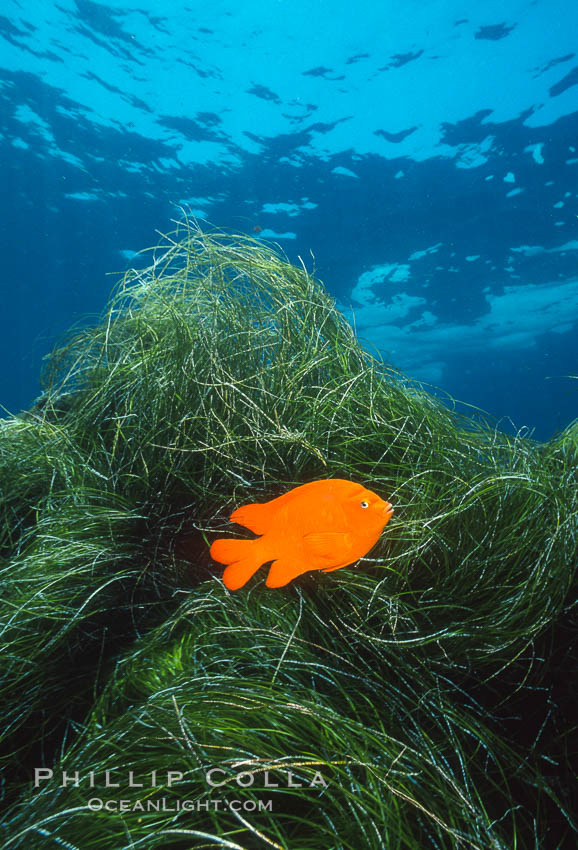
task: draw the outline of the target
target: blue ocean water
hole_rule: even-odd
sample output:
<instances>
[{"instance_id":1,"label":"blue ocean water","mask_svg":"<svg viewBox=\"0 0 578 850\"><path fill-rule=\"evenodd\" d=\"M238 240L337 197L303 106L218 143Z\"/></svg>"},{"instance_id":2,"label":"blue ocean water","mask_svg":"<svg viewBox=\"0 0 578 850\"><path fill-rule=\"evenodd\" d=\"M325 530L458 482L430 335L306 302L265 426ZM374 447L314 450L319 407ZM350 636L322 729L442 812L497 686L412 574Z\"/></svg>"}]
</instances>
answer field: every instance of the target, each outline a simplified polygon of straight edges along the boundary
<instances>
[{"instance_id":1,"label":"blue ocean water","mask_svg":"<svg viewBox=\"0 0 578 850\"><path fill-rule=\"evenodd\" d=\"M578 8L575 0L404 0L357 0L274 0L270 2L219 0L139 0L100 2L89 0L4 0L0 12L0 244L2 249L0 331L0 404L14 414L38 396L41 359L72 324L89 322L102 312L113 284L138 251L156 242L184 206L209 223L276 240L291 259L303 258L317 272L364 340L405 372L497 417L505 429L528 427L537 439L546 439L578 416Z\"/></svg>"}]
</instances>

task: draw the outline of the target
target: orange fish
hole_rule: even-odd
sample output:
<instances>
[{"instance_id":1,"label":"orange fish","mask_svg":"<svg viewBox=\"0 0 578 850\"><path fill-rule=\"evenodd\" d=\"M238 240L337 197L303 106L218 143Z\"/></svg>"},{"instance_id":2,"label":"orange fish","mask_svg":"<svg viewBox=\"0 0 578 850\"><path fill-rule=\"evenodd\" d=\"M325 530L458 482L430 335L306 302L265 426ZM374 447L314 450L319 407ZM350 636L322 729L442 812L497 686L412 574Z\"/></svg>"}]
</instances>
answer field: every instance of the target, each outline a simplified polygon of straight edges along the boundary
<instances>
[{"instance_id":1,"label":"orange fish","mask_svg":"<svg viewBox=\"0 0 578 850\"><path fill-rule=\"evenodd\" d=\"M227 566L223 575L224 584L231 590L240 589L264 563L272 562L266 581L268 587L281 587L303 573L314 570L332 571L350 565L366 554L376 543L393 513L392 505L358 483L340 479L325 479L301 485L264 504L254 503L242 506L233 512L229 519L261 536L251 540L217 539L210 548L211 557L216 561Z\"/></svg>"}]
</instances>

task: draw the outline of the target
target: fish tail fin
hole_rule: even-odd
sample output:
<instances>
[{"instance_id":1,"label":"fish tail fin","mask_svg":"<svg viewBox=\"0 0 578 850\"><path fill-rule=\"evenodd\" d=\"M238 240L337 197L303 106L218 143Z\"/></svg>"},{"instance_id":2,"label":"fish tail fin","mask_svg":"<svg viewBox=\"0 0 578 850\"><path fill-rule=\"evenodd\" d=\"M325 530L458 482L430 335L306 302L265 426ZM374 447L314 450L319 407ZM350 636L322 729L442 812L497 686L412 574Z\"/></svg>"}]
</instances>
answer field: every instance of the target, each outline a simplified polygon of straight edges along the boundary
<instances>
[{"instance_id":1,"label":"fish tail fin","mask_svg":"<svg viewBox=\"0 0 578 850\"><path fill-rule=\"evenodd\" d=\"M255 540L244 540L232 538L221 538L214 541L210 548L210 554L213 559L222 564L231 564L242 559L244 559L254 551L253 545Z\"/></svg>"},{"instance_id":2,"label":"fish tail fin","mask_svg":"<svg viewBox=\"0 0 578 850\"><path fill-rule=\"evenodd\" d=\"M229 590L236 590L244 586L252 577L257 571L261 565L262 561L253 557L235 562L227 566L222 576L223 582Z\"/></svg>"},{"instance_id":3,"label":"fish tail fin","mask_svg":"<svg viewBox=\"0 0 578 850\"><path fill-rule=\"evenodd\" d=\"M230 538L228 539L219 539L213 542L210 551L210 555L215 561L227 565L223 575L223 581L228 590L236 590L243 586L257 571L264 561L256 544L257 540L241 540Z\"/></svg>"}]
</instances>

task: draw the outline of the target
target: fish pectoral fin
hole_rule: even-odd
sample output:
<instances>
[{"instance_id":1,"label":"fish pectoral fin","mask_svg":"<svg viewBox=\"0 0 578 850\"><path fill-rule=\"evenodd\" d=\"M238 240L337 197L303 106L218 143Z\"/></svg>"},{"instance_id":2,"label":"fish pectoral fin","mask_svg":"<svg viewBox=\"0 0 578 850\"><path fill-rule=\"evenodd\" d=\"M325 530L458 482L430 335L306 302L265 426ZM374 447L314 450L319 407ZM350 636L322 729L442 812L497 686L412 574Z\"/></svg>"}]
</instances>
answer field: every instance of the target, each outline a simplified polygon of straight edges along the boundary
<instances>
[{"instance_id":1,"label":"fish pectoral fin","mask_svg":"<svg viewBox=\"0 0 578 850\"><path fill-rule=\"evenodd\" d=\"M303 537L303 544L306 551L309 555L318 559L325 560L334 565L337 561L341 564L343 559L348 553L351 547L351 538L350 534L342 532L318 532L308 534Z\"/></svg>"}]
</instances>

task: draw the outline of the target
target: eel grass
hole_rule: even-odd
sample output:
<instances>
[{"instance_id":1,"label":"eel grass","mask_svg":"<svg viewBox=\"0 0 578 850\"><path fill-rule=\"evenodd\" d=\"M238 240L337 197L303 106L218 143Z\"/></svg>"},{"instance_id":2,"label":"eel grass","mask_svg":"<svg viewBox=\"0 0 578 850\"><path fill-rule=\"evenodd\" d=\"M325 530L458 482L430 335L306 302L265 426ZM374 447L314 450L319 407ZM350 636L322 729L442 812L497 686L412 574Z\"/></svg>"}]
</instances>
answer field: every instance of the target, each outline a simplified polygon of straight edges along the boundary
<instances>
[{"instance_id":1,"label":"eel grass","mask_svg":"<svg viewBox=\"0 0 578 850\"><path fill-rule=\"evenodd\" d=\"M289 848L293 850L380 848L550 848L576 839L576 824L569 800L576 722L565 710L563 684L577 667L568 648L576 636L577 486L578 424L545 443L503 433L477 411L466 416L367 351L316 277L261 240L202 229L187 218L121 280L99 325L72 332L47 359L43 394L30 410L0 421L1 745L6 810L0 825L3 848ZM396 512L377 546L358 565L330 574L310 573L282 590L267 590L260 574L239 592L228 593L207 553L212 538L229 530L228 515L242 503L269 500L292 486L328 476L358 480L392 502ZM90 798L128 800L124 810L90 811ZM55 779L32 786L33 767L52 767ZM205 772L217 765L222 786L210 787ZM106 770L121 789L102 789ZM144 788L127 787L129 769ZM170 770L182 772L181 782L169 785ZM62 770L80 780L61 785ZM91 770L99 787L87 786Z\"/></svg>"}]
</instances>

